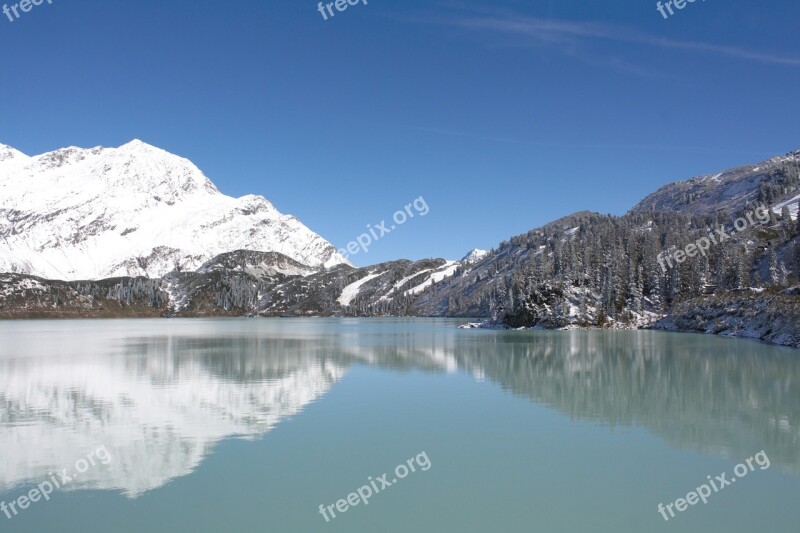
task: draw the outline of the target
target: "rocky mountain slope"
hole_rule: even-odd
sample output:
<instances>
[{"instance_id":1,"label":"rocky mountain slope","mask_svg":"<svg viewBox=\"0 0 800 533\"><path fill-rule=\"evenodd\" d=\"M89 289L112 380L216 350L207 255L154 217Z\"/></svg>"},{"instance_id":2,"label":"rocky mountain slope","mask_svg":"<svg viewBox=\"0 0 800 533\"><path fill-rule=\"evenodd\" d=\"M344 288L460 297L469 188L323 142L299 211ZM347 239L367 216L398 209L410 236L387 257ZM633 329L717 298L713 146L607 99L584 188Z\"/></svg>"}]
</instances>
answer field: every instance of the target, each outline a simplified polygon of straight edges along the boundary
<instances>
[{"instance_id":1,"label":"rocky mountain slope","mask_svg":"<svg viewBox=\"0 0 800 533\"><path fill-rule=\"evenodd\" d=\"M680 303L673 308L668 316L653 325L653 329L716 334L762 340L769 343L796 347L800 347L800 287L793 287L779 292L774 291L720 294L713 297L705 297L689 299Z\"/></svg>"},{"instance_id":2,"label":"rocky mountain slope","mask_svg":"<svg viewBox=\"0 0 800 533\"><path fill-rule=\"evenodd\" d=\"M797 193L798 168L800 170L800 151L793 151L783 156L775 157L760 163L732 169L718 174L701 176L688 180L668 184L646 197L632 209L631 213L672 212L688 215L705 215L719 212L736 213L756 205L773 205L779 213L785 204L790 206L796 216L796 205L800 197Z\"/></svg>"},{"instance_id":3,"label":"rocky mountain slope","mask_svg":"<svg viewBox=\"0 0 800 533\"><path fill-rule=\"evenodd\" d=\"M421 293L432 289L462 263L433 259L414 262L402 260L361 268L342 265L317 271L304 266L280 254L239 251L218 256L192 272L171 272L162 278L122 277L93 281L55 281L22 274L0 274L0 318L56 318L153 316L317 316L346 315L351 316L408 315L411 305Z\"/></svg>"},{"instance_id":4,"label":"rocky mountain slope","mask_svg":"<svg viewBox=\"0 0 800 533\"><path fill-rule=\"evenodd\" d=\"M715 332L800 347L800 323L789 318L772 328L763 326L779 316L800 316L800 298L792 292L780 299L767 297L765 291L777 292L800 282L800 221L797 216L800 187L800 151L764 163L666 186L620 218L582 211L509 240L468 268L463 268L416 301L412 310L419 314L489 317L489 326L553 328L583 326L628 328L654 325L686 331L706 331L707 320L694 321L694 313L731 323ZM668 265L663 256L685 248L710 234L718 238L706 252ZM754 307L751 313L733 313L731 301ZM749 214L753 220L740 230L733 230L736 220ZM761 205L763 217L752 216Z\"/></svg>"}]
</instances>

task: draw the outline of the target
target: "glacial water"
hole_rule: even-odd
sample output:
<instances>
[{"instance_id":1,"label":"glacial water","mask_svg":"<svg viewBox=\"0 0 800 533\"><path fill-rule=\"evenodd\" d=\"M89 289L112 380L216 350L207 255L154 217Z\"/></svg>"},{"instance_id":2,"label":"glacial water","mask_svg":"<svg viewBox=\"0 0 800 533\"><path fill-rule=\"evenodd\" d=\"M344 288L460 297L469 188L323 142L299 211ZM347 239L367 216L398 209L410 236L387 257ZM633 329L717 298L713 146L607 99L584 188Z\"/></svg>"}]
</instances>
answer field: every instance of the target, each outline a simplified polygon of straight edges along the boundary
<instances>
[{"instance_id":1,"label":"glacial water","mask_svg":"<svg viewBox=\"0 0 800 533\"><path fill-rule=\"evenodd\" d=\"M458 329L459 320L391 319L211 319L207 320L32 321L0 323L0 503L0 531L81 533L240 532L565 532L798 532L800 509L800 352L742 340L656 332L525 332ZM678 506L674 502L705 483L710 488L705 500ZM709 483L724 472L727 484L712 491ZM658 510L659 504L672 506L668 522Z\"/></svg>"}]
</instances>

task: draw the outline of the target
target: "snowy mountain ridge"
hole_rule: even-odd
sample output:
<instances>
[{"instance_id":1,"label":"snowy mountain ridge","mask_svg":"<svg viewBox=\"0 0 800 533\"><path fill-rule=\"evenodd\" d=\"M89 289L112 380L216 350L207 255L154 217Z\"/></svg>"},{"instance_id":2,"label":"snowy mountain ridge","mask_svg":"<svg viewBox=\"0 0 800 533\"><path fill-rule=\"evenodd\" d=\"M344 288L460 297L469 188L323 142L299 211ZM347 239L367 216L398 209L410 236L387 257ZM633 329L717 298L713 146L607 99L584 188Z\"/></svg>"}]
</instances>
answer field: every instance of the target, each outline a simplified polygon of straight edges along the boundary
<instances>
[{"instance_id":1,"label":"snowy mountain ridge","mask_svg":"<svg viewBox=\"0 0 800 533\"><path fill-rule=\"evenodd\" d=\"M781 201L791 201L787 195L792 192L792 185L798 178L798 168L800 168L800 151L793 151L781 156L777 156L756 164L742 166L715 174L709 174L667 184L646 197L632 209L630 213L674 212L686 215L703 215L712 214L722 211L733 213L755 205L774 205Z\"/></svg>"},{"instance_id":2,"label":"snowy mountain ridge","mask_svg":"<svg viewBox=\"0 0 800 533\"><path fill-rule=\"evenodd\" d=\"M220 254L240 250L280 253L302 264L316 269L348 263L332 245L291 216L282 214L265 197L250 195L235 199L225 195L190 161L135 139L117 148L65 148L31 157L8 146L0 145L0 271L30 274L46 278L68 280L131 276L159 277L173 270L194 270Z\"/></svg>"}]
</instances>

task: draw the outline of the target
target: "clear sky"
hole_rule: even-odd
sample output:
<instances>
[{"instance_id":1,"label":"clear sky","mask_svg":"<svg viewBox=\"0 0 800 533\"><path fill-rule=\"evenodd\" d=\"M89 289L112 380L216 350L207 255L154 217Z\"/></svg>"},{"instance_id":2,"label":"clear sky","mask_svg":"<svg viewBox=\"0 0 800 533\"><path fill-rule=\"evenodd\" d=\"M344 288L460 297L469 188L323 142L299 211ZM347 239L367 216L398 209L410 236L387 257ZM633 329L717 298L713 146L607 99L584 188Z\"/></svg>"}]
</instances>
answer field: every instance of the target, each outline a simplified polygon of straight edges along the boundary
<instances>
[{"instance_id":1,"label":"clear sky","mask_svg":"<svg viewBox=\"0 0 800 533\"><path fill-rule=\"evenodd\" d=\"M431 209L427 216L414 218L351 260L359 266L396 258L459 257L474 247L491 248L505 239L581 209L620 214L665 183L752 162L800 148L800 4L795 0L696 0L665 20L651 0L503 0L460 2L367 0L324 20L314 1L308 0L47 0L13 22L0 14L0 141L32 155L65 146L116 146L136 137L194 161L227 195L261 194L339 247L421 195Z\"/></svg>"}]
</instances>

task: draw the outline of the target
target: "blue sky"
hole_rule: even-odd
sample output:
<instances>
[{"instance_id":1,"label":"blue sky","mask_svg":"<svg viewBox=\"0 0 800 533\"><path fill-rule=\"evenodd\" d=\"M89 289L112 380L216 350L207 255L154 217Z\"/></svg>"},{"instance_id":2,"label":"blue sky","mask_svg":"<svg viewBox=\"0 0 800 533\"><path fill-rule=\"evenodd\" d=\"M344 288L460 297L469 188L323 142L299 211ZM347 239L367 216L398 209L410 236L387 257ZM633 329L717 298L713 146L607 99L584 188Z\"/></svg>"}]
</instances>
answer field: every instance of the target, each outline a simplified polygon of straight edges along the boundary
<instances>
[{"instance_id":1,"label":"blue sky","mask_svg":"<svg viewBox=\"0 0 800 533\"><path fill-rule=\"evenodd\" d=\"M650 0L445 2L369 0L325 21L311 0L240 0L233 2L201 0L51 0L12 21L0 17L0 48L4 51L0 87L0 141L32 155L64 146L116 146L136 137L192 160L228 195L261 194L339 247L421 195L431 211L403 225L352 261L362 266L396 258L459 257L474 247L490 248L507 238L581 209L620 214L664 183L759 160L800 147L800 44L797 34L800 6L795 0L694 2L665 21Z\"/></svg>"}]
</instances>

